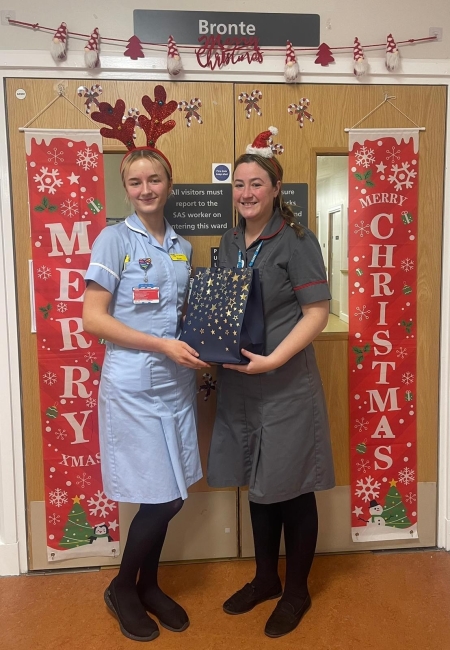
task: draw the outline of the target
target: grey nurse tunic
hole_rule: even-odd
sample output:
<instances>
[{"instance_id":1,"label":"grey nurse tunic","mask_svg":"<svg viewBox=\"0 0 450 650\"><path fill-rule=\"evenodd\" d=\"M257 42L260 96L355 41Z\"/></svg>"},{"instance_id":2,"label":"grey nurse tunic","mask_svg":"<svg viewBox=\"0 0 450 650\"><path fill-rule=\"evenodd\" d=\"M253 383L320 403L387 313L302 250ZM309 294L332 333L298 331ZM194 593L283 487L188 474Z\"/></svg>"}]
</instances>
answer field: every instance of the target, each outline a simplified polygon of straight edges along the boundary
<instances>
[{"instance_id":1,"label":"grey nurse tunic","mask_svg":"<svg viewBox=\"0 0 450 650\"><path fill-rule=\"evenodd\" d=\"M217 386L217 409L208 462L208 484L213 487L249 486L249 501L266 504L288 500L308 492L329 489L335 484L327 414L323 390L312 343L278 369L264 374L248 375L219 367ZM237 227L226 232L222 239L219 251L219 266L224 267L236 267L239 248L248 265L261 239L263 243L253 267L259 269L265 314L266 344L265 354L269 355L290 332L302 316L301 306L330 298L320 246L313 233L306 228L304 238L299 238L276 211L260 237L246 251L244 235L244 220L240 221Z\"/></svg>"}]
</instances>

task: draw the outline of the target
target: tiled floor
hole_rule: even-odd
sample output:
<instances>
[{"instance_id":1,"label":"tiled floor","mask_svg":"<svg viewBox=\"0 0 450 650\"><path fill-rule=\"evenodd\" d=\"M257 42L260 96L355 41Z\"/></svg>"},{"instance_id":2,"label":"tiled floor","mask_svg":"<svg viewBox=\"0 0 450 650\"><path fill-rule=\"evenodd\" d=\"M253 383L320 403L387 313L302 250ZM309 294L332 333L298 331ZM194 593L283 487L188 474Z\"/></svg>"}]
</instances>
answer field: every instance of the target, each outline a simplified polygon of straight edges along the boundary
<instances>
[{"instance_id":1,"label":"tiled floor","mask_svg":"<svg viewBox=\"0 0 450 650\"><path fill-rule=\"evenodd\" d=\"M450 552L429 551L322 556L315 558L310 583L313 606L296 631L281 639L270 639L263 634L264 623L274 607L274 601L264 603L243 616L228 616L222 612L221 603L252 576L253 562L243 561L167 566L161 567L161 586L184 605L190 614L191 625L184 633L176 634L161 628L161 636L149 645L155 650L336 650L450 650ZM115 619L107 612L101 595L116 571L109 569L91 572L0 578L0 649L8 650L119 650L142 646L121 636ZM280 568L283 575L283 561Z\"/></svg>"}]
</instances>

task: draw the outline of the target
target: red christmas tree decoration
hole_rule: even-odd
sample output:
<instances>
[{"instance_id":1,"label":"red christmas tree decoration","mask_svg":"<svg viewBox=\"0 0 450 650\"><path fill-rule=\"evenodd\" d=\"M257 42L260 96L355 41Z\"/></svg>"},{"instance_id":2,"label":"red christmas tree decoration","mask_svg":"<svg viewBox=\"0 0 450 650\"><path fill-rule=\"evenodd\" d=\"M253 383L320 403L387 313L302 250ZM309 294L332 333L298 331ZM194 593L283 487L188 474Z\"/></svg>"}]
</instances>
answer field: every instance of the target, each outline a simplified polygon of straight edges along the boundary
<instances>
[{"instance_id":1,"label":"red christmas tree decoration","mask_svg":"<svg viewBox=\"0 0 450 650\"><path fill-rule=\"evenodd\" d=\"M129 39L127 47L124 52L124 57L125 55L133 60L137 60L139 58L144 58L144 54L142 49L142 45L140 39L134 35Z\"/></svg>"},{"instance_id":2,"label":"red christmas tree decoration","mask_svg":"<svg viewBox=\"0 0 450 650\"><path fill-rule=\"evenodd\" d=\"M100 37L98 28L95 28L91 34L87 44L84 49L84 55L86 67L90 68L94 68L99 66L99 45Z\"/></svg>"},{"instance_id":3,"label":"red christmas tree decoration","mask_svg":"<svg viewBox=\"0 0 450 650\"><path fill-rule=\"evenodd\" d=\"M330 48L326 43L322 43L318 49L317 57L315 63L323 66L327 66L331 63L334 63L335 61Z\"/></svg>"}]
</instances>

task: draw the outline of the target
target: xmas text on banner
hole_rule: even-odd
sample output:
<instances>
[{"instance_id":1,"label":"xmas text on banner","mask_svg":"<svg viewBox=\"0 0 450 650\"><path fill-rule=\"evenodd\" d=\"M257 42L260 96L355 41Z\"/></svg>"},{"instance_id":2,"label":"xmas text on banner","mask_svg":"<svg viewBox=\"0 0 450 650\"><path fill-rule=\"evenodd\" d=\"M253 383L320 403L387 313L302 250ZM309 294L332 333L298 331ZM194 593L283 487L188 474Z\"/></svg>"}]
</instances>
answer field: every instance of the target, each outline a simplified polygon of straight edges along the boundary
<instances>
[{"instance_id":1,"label":"xmas text on banner","mask_svg":"<svg viewBox=\"0 0 450 650\"><path fill-rule=\"evenodd\" d=\"M349 131L349 372L352 514L352 539L359 542L417 538L416 351L417 347L416 326L419 129L355 129Z\"/></svg>"},{"instance_id":2,"label":"xmas text on banner","mask_svg":"<svg viewBox=\"0 0 450 650\"><path fill-rule=\"evenodd\" d=\"M83 557L119 555L118 504L108 499L103 491L101 476L97 411L98 391L104 348L101 342L84 332L82 326L82 309L84 290L84 277L89 264L92 243L105 225L105 205L102 139L97 130L62 130L24 129L26 146L38 355L44 470L48 561L55 561Z\"/></svg>"}]
</instances>

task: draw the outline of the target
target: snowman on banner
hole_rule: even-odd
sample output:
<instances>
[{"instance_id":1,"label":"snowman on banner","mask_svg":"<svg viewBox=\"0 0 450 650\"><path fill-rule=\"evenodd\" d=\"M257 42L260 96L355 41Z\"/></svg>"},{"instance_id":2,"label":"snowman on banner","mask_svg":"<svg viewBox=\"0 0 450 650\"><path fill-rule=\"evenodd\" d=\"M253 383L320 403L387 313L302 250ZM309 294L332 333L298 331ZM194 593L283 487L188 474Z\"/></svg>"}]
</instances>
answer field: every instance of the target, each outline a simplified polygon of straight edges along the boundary
<instances>
[{"instance_id":1,"label":"snowman on banner","mask_svg":"<svg viewBox=\"0 0 450 650\"><path fill-rule=\"evenodd\" d=\"M371 500L369 504L369 509L370 519L367 523L367 526L386 526L386 521L382 514L384 509L382 505L375 500Z\"/></svg>"}]
</instances>

